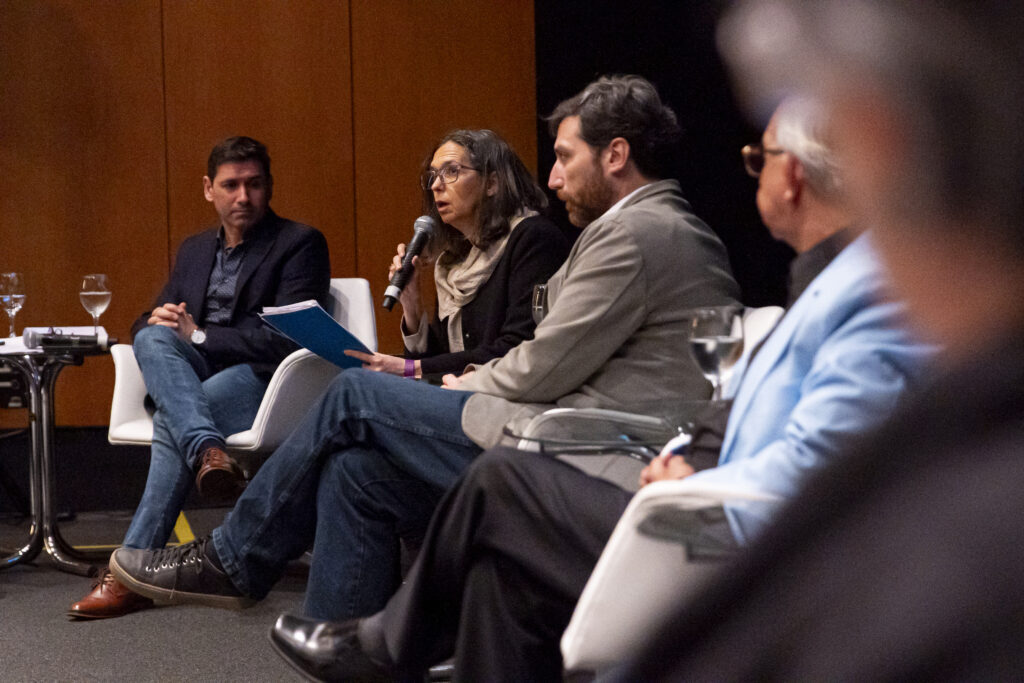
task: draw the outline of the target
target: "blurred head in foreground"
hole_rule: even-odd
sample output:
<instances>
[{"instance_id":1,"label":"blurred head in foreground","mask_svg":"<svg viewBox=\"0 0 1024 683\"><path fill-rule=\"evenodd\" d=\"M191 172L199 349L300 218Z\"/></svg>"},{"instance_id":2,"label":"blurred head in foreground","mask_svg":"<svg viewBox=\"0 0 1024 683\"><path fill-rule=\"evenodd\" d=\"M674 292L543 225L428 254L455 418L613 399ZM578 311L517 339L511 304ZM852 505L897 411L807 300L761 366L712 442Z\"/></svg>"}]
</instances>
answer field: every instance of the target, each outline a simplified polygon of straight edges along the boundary
<instances>
[{"instance_id":1,"label":"blurred head in foreground","mask_svg":"<svg viewBox=\"0 0 1024 683\"><path fill-rule=\"evenodd\" d=\"M817 99L829 113L831 136L854 210L876 229L877 242L900 295L906 298L922 331L948 346L949 358L958 358L1024 324L1024 132L1024 14L1015 4L991 0L925 3L893 0L772 0L743 3L722 22L719 45L734 69L740 90L753 110L763 116L784 96L796 94Z\"/></svg>"}]
</instances>

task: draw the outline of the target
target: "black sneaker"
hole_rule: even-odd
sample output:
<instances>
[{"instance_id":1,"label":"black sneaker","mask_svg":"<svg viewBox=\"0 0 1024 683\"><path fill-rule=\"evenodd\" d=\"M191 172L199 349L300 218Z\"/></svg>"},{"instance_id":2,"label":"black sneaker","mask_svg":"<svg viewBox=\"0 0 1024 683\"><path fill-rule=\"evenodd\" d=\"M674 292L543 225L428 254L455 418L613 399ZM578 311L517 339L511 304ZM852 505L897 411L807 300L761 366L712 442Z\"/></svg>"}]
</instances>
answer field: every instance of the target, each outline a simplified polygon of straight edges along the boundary
<instances>
[{"instance_id":1,"label":"black sneaker","mask_svg":"<svg viewBox=\"0 0 1024 683\"><path fill-rule=\"evenodd\" d=\"M210 536L178 546L154 550L119 548L110 557L109 568L119 581L135 593L148 597L161 604L196 604L224 608L239 609L254 604L255 600L242 595L212 557L216 555Z\"/></svg>"}]
</instances>

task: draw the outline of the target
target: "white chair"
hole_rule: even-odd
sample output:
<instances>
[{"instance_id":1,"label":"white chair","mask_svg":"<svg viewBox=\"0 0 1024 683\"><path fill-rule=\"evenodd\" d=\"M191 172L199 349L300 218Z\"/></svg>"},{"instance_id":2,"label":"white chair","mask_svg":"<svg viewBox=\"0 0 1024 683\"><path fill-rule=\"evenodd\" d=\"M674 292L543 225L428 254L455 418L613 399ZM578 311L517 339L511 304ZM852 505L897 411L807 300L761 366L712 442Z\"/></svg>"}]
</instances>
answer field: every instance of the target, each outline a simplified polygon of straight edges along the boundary
<instances>
[{"instance_id":1,"label":"white chair","mask_svg":"<svg viewBox=\"0 0 1024 683\"><path fill-rule=\"evenodd\" d=\"M226 443L231 452L263 452L273 450L288 436L294 426L339 371L338 367L305 349L299 349L282 360L271 379L251 429L227 436ZM115 381L108 440L113 445L149 445L152 440L153 428L151 416L145 405L146 390L132 347L126 344L117 344L110 349L115 366ZM368 280L360 278L337 278L331 280L328 312L373 351L378 348L373 304Z\"/></svg>"},{"instance_id":2,"label":"white chair","mask_svg":"<svg viewBox=\"0 0 1024 683\"><path fill-rule=\"evenodd\" d=\"M660 537L648 529L673 525L672 533L679 533L679 527L700 525L702 514L727 502L748 501L777 504L779 499L755 492L710 487L691 480L656 482L642 489L632 500L618 523L588 581L560 643L566 670L600 672L626 660L648 642L655 629L687 596L694 595L710 576L728 566L727 561L691 555L693 548L675 538Z\"/></svg>"},{"instance_id":3,"label":"white chair","mask_svg":"<svg viewBox=\"0 0 1024 683\"><path fill-rule=\"evenodd\" d=\"M743 317L743 330L744 344L740 360L748 360L750 355L753 351L775 326L784 313L784 308L777 306L758 307L745 309ZM731 377L731 367L730 370L723 374L723 387Z\"/></svg>"}]
</instances>

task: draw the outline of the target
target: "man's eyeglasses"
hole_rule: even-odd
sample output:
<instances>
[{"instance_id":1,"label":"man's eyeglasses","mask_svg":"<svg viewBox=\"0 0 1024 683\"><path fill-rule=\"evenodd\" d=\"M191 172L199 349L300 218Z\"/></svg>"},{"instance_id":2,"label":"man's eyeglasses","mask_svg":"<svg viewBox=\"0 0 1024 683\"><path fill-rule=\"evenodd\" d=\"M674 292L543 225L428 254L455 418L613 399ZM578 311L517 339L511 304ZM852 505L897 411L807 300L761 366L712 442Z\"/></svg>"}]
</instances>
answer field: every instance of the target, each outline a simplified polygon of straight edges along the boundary
<instances>
[{"instance_id":1,"label":"man's eyeglasses","mask_svg":"<svg viewBox=\"0 0 1024 683\"><path fill-rule=\"evenodd\" d=\"M421 185L424 190L430 190L439 176L444 184L451 184L457 182L461 171L465 170L478 171L479 169L462 165L458 163L450 163L443 165L439 170L429 169L421 176Z\"/></svg>"},{"instance_id":2,"label":"man's eyeglasses","mask_svg":"<svg viewBox=\"0 0 1024 683\"><path fill-rule=\"evenodd\" d=\"M765 165L767 155L773 155L785 153L785 150L776 148L772 149L765 148L762 143L757 143L744 146L741 151L746 172L752 177L758 178Z\"/></svg>"}]
</instances>

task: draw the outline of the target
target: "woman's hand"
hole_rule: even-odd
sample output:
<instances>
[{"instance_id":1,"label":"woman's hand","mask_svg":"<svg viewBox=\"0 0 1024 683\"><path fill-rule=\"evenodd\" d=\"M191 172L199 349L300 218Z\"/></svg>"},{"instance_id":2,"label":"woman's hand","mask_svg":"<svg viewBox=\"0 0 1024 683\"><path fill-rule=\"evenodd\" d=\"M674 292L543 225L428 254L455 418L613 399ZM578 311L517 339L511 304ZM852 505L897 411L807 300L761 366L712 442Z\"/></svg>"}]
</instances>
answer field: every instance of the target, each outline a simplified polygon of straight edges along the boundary
<instances>
[{"instance_id":1,"label":"woman's hand","mask_svg":"<svg viewBox=\"0 0 1024 683\"><path fill-rule=\"evenodd\" d=\"M378 372L385 372L400 376L404 376L405 364L405 359L397 356L375 353L369 354L350 349L343 352L347 355L363 362L363 368Z\"/></svg>"},{"instance_id":2,"label":"woman's hand","mask_svg":"<svg viewBox=\"0 0 1024 683\"><path fill-rule=\"evenodd\" d=\"M407 332L414 333L419 329L422 307L422 302L419 284L419 272L420 256L415 256L412 261L413 272L399 296L399 300L403 309L403 318ZM388 277L389 281L400 268L406 253L406 246L403 242L397 245L396 253L389 267Z\"/></svg>"}]
</instances>

